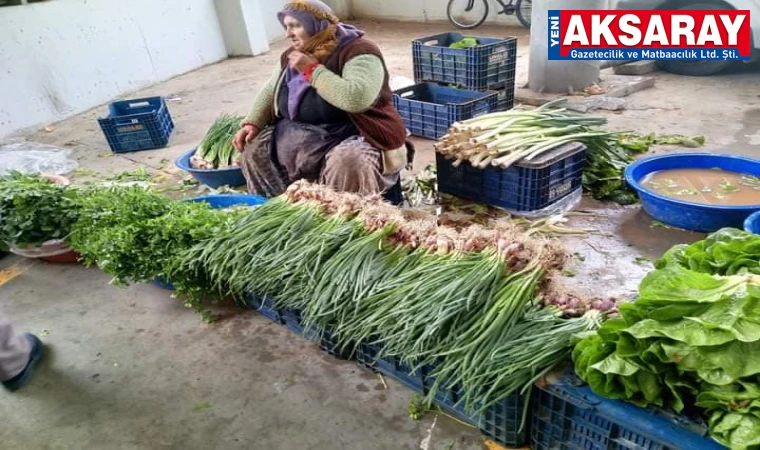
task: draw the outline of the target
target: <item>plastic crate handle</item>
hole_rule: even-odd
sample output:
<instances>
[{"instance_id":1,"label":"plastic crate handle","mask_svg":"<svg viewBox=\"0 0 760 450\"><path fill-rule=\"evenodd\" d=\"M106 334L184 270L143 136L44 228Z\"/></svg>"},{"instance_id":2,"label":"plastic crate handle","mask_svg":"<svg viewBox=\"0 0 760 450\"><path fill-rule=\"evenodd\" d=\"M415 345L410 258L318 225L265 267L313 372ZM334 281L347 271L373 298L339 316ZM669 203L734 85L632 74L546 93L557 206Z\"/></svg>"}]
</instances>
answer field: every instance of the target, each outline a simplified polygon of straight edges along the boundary
<instances>
[{"instance_id":1,"label":"plastic crate handle","mask_svg":"<svg viewBox=\"0 0 760 450\"><path fill-rule=\"evenodd\" d=\"M568 390L563 387L562 383L557 385L548 385L543 388L548 391L549 391L554 395L563 399L564 400L569 402L580 408L594 411L598 408L595 407L600 403L600 400L588 398L586 395L579 395Z\"/></svg>"},{"instance_id":2,"label":"plastic crate handle","mask_svg":"<svg viewBox=\"0 0 760 450\"><path fill-rule=\"evenodd\" d=\"M402 98L407 98L410 96L415 94L415 86L413 85L408 87L400 89L394 92L394 94Z\"/></svg>"},{"instance_id":3,"label":"plastic crate handle","mask_svg":"<svg viewBox=\"0 0 760 450\"><path fill-rule=\"evenodd\" d=\"M141 123L138 119L130 118L123 118L121 119L113 119L114 123L114 125L118 127L122 126L135 125L141 125Z\"/></svg>"},{"instance_id":4,"label":"plastic crate handle","mask_svg":"<svg viewBox=\"0 0 760 450\"><path fill-rule=\"evenodd\" d=\"M150 102L146 101L142 101L140 102L128 103L128 108L136 108L148 106L151 106Z\"/></svg>"}]
</instances>

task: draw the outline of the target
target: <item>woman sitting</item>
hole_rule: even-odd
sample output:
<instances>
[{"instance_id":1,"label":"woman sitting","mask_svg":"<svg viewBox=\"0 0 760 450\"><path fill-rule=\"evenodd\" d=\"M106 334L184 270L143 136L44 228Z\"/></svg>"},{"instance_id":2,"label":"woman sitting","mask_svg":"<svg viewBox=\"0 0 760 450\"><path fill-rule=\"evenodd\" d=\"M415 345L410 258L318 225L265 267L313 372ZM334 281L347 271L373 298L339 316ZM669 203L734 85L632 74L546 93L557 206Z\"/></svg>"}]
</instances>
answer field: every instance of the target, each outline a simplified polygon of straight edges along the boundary
<instances>
[{"instance_id":1,"label":"woman sitting","mask_svg":"<svg viewBox=\"0 0 760 450\"><path fill-rule=\"evenodd\" d=\"M270 197L281 194L291 182L303 179L327 185L337 190L355 192L365 195L381 193L397 185L401 171L407 161L406 129L402 119L393 105L388 73L381 52L376 45L362 37L364 33L353 26L341 23L328 6L317 0L303 0L288 2L278 16L293 45L281 55L281 64L255 99L254 105L234 139L235 148L243 152L242 165L249 193Z\"/></svg>"}]
</instances>

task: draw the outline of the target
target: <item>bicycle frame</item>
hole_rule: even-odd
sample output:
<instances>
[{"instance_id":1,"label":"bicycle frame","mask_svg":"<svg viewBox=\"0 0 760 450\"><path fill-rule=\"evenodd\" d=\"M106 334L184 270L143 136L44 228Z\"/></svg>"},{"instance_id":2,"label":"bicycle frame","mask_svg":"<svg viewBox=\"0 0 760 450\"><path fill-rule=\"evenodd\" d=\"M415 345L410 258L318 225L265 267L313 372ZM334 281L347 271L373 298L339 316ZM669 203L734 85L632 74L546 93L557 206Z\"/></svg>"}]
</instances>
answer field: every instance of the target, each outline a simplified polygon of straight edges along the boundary
<instances>
[{"instance_id":1,"label":"bicycle frame","mask_svg":"<svg viewBox=\"0 0 760 450\"><path fill-rule=\"evenodd\" d=\"M515 14L516 8L514 5L514 0L508 0L508 3L505 3L504 0L495 0L502 6L502 11L499 12L499 14L505 14L510 15ZM465 11L469 12L473 9L475 4L475 0L469 0L468 5Z\"/></svg>"}]
</instances>

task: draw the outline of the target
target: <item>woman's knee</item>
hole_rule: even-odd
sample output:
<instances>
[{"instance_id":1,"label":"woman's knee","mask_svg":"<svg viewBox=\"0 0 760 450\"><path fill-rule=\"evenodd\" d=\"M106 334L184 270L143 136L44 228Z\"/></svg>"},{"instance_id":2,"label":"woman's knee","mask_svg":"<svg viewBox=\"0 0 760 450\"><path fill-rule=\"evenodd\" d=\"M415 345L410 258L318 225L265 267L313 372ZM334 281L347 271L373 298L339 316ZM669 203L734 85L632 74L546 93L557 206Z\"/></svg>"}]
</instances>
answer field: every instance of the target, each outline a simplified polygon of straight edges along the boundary
<instances>
[{"instance_id":1,"label":"woman's knee","mask_svg":"<svg viewBox=\"0 0 760 450\"><path fill-rule=\"evenodd\" d=\"M337 190L370 194L381 192L383 188L381 171L380 152L362 141L353 139L345 142L332 149L326 156L325 163L321 178L321 182Z\"/></svg>"},{"instance_id":2,"label":"woman's knee","mask_svg":"<svg viewBox=\"0 0 760 450\"><path fill-rule=\"evenodd\" d=\"M380 152L362 141L353 139L344 142L329 151L325 160L325 170L327 171L345 174L355 172L380 171Z\"/></svg>"}]
</instances>

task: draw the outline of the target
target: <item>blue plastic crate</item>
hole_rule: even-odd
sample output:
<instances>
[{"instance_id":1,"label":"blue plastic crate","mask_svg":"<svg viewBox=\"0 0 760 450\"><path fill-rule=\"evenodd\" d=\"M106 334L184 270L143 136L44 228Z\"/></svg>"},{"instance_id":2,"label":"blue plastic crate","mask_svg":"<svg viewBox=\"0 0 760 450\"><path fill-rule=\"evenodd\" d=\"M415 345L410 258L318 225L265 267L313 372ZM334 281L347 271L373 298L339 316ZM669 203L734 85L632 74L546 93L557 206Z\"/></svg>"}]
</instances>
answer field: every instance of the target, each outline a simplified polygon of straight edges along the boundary
<instances>
[{"instance_id":1,"label":"blue plastic crate","mask_svg":"<svg viewBox=\"0 0 760 450\"><path fill-rule=\"evenodd\" d=\"M459 85L467 89L482 91L508 88L514 91L516 69L517 49L517 39L513 37L499 38L475 37L481 45L463 49L449 48L451 44L460 40L466 36L459 33L451 32L413 40L412 47L415 82L441 82Z\"/></svg>"},{"instance_id":2,"label":"blue plastic crate","mask_svg":"<svg viewBox=\"0 0 760 450\"><path fill-rule=\"evenodd\" d=\"M434 83L422 83L395 91L393 97L394 104L412 135L432 139L438 139L448 133L451 125L455 122L465 120L496 111L497 105L497 94L493 92L480 92L441 86Z\"/></svg>"},{"instance_id":3,"label":"blue plastic crate","mask_svg":"<svg viewBox=\"0 0 760 450\"><path fill-rule=\"evenodd\" d=\"M503 446L513 447L522 446L527 442L530 420L529 416L525 418L525 427L521 429L524 414L528 414L525 410L525 402L529 399L518 393L510 396L505 399L498 402L487 408L484 413L479 426L481 432Z\"/></svg>"},{"instance_id":4,"label":"blue plastic crate","mask_svg":"<svg viewBox=\"0 0 760 450\"><path fill-rule=\"evenodd\" d=\"M248 294L245 298L246 307L257 311L267 318L279 324L284 324L282 313L278 309L274 307L274 303L272 299L268 297L252 294Z\"/></svg>"},{"instance_id":5,"label":"blue plastic crate","mask_svg":"<svg viewBox=\"0 0 760 450\"><path fill-rule=\"evenodd\" d=\"M506 111L512 109L514 106L514 87L492 91L497 94L497 106L496 111Z\"/></svg>"},{"instance_id":6,"label":"blue plastic crate","mask_svg":"<svg viewBox=\"0 0 760 450\"><path fill-rule=\"evenodd\" d=\"M327 329L305 328L303 323L301 310L283 309L282 311L283 323L292 331L296 333L301 334L308 339L319 344L320 348L328 354L337 358L347 360L352 359L352 355L350 351L344 349L331 330Z\"/></svg>"},{"instance_id":7,"label":"blue plastic crate","mask_svg":"<svg viewBox=\"0 0 760 450\"><path fill-rule=\"evenodd\" d=\"M321 349L328 354L339 359L346 360L350 360L354 359L353 352L348 348L343 348L343 342L340 341L330 329L319 329L311 331L309 339L314 340L319 343Z\"/></svg>"},{"instance_id":8,"label":"blue plastic crate","mask_svg":"<svg viewBox=\"0 0 760 450\"><path fill-rule=\"evenodd\" d=\"M483 422L483 414L472 413L466 410L463 400L464 393L461 387L442 384L437 389L434 401L435 405L447 413L475 427L480 428ZM424 390L427 395L437 379L431 376L426 376Z\"/></svg>"},{"instance_id":9,"label":"blue plastic crate","mask_svg":"<svg viewBox=\"0 0 760 450\"><path fill-rule=\"evenodd\" d=\"M109 105L109 115L105 118L98 118L99 124L108 142L111 149L114 153L121 153L152 149L166 146L174 127L167 105L162 97L152 97L114 102Z\"/></svg>"},{"instance_id":10,"label":"blue plastic crate","mask_svg":"<svg viewBox=\"0 0 760 450\"><path fill-rule=\"evenodd\" d=\"M304 334L304 328L302 324L302 318L300 310L287 309L282 309L281 313L283 320L284 325L289 329L295 333L300 334ZM308 332L306 338L310 337Z\"/></svg>"},{"instance_id":11,"label":"blue plastic crate","mask_svg":"<svg viewBox=\"0 0 760 450\"><path fill-rule=\"evenodd\" d=\"M423 393L425 384L425 375L422 369L413 370L414 368L402 362L399 358L393 357L379 358L380 346L363 343L358 347L356 358L359 363L365 366L397 380L409 388L418 393Z\"/></svg>"},{"instance_id":12,"label":"blue plastic crate","mask_svg":"<svg viewBox=\"0 0 760 450\"><path fill-rule=\"evenodd\" d=\"M438 388L435 397L435 404L445 412L454 416L463 421L476 427L485 435L501 445L509 447L518 447L524 445L527 441L529 421L526 417L526 426L521 431L525 402L525 397L518 394L514 394L488 407L481 413L474 413L466 409L463 401L464 393L461 386L449 386L443 382ZM429 393L436 380L432 375L425 378L425 394Z\"/></svg>"},{"instance_id":13,"label":"blue plastic crate","mask_svg":"<svg viewBox=\"0 0 760 450\"><path fill-rule=\"evenodd\" d=\"M469 200L515 211L532 211L544 208L560 200L580 188L582 183L582 174L586 159L586 147L579 143L570 143L543 154L531 161L521 161L505 169L491 166L482 169L471 166L468 162L464 162L457 167L453 167L453 162L436 153L437 174L439 191Z\"/></svg>"},{"instance_id":14,"label":"blue plastic crate","mask_svg":"<svg viewBox=\"0 0 760 450\"><path fill-rule=\"evenodd\" d=\"M709 437L705 426L653 410L641 408L626 402L606 399L593 393L590 388L565 377L561 382L534 389L531 425L532 448L536 450L636 450L716 450L725 448Z\"/></svg>"}]
</instances>

